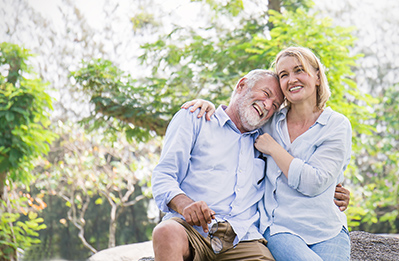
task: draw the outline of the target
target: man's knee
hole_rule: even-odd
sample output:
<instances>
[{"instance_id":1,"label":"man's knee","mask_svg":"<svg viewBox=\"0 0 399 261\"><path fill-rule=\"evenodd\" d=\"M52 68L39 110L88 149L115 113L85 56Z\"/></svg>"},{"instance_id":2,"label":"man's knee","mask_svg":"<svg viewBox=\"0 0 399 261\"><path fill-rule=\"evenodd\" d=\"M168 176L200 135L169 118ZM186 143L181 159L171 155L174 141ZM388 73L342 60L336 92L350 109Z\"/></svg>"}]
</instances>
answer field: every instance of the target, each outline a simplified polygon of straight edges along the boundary
<instances>
[{"instance_id":1,"label":"man's knee","mask_svg":"<svg viewBox=\"0 0 399 261\"><path fill-rule=\"evenodd\" d=\"M190 256L190 252L188 238L186 233L184 227L175 221L171 220L167 220L162 222L155 227L153 231L153 239L152 237L155 260L187 260Z\"/></svg>"},{"instance_id":2,"label":"man's knee","mask_svg":"<svg viewBox=\"0 0 399 261\"><path fill-rule=\"evenodd\" d=\"M188 241L187 236L184 227L178 223L172 220L168 220L162 222L155 227L153 231L153 243L166 243L171 242L169 243L180 241Z\"/></svg>"}]
</instances>

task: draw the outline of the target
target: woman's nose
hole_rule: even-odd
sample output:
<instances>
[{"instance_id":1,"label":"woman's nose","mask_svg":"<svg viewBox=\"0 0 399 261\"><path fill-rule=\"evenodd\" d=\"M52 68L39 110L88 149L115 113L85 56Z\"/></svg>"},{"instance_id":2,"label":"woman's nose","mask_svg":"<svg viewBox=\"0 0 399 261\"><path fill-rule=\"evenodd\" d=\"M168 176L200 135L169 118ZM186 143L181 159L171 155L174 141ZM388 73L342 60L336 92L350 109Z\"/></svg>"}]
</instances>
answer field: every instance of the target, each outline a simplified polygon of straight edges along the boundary
<instances>
[{"instance_id":1,"label":"woman's nose","mask_svg":"<svg viewBox=\"0 0 399 261\"><path fill-rule=\"evenodd\" d=\"M296 83L297 82L297 78L293 75L290 75L289 78L288 83L291 84Z\"/></svg>"}]
</instances>

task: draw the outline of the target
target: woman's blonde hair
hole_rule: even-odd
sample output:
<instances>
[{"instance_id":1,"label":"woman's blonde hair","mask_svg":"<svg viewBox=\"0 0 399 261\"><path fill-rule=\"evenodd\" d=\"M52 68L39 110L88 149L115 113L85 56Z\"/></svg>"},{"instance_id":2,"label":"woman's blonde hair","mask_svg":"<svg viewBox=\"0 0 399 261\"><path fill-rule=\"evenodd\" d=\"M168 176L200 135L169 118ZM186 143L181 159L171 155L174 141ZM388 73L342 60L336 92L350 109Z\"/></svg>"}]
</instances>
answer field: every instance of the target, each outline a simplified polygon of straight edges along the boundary
<instances>
[{"instance_id":1,"label":"woman's blonde hair","mask_svg":"<svg viewBox=\"0 0 399 261\"><path fill-rule=\"evenodd\" d=\"M314 68L316 72L316 77L319 77L320 81L320 85L316 86L316 109L320 110L324 109L327 102L331 94L326 75L325 74L325 70L323 65L313 52L307 48L303 47L289 47L279 52L275 60L273 63L273 67L276 69L277 64L281 58L289 56L295 57L300 63L307 74L312 75L312 71L310 70L310 66ZM285 106L290 106L290 102L285 98Z\"/></svg>"}]
</instances>

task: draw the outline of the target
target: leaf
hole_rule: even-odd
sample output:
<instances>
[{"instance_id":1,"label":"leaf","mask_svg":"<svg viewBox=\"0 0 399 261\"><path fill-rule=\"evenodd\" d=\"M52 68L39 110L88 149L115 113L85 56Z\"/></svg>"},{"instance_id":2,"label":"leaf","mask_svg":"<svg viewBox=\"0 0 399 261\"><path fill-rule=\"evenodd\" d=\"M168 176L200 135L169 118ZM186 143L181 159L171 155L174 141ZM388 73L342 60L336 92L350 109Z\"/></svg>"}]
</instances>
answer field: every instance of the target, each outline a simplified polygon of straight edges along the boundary
<instances>
[{"instance_id":1,"label":"leaf","mask_svg":"<svg viewBox=\"0 0 399 261\"><path fill-rule=\"evenodd\" d=\"M97 200L96 198L95 204L97 205L101 205L103 203L103 199L102 198L98 198Z\"/></svg>"}]
</instances>

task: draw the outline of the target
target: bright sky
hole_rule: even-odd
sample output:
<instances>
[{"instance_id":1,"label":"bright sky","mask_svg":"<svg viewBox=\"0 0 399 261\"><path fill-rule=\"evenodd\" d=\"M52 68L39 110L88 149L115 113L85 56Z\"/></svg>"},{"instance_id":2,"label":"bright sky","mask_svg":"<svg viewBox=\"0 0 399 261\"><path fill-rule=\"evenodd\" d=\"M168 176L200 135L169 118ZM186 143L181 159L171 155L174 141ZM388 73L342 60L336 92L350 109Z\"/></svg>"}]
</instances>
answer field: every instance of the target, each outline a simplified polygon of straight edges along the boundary
<instances>
[{"instance_id":1,"label":"bright sky","mask_svg":"<svg viewBox=\"0 0 399 261\"><path fill-rule=\"evenodd\" d=\"M193 17L191 14L198 11L195 7L195 5L188 0L155 0L155 4L165 11L170 12L174 11L179 17L179 22L189 22L193 21ZM79 1L75 0L75 3L78 7L85 15L88 19L89 24L96 28L100 28L99 22L101 22L102 10L105 0L89 0ZM30 0L29 3L44 15L51 18L55 22L60 20L60 13L58 7L61 2L60 0ZM125 12L125 14L131 10L132 10L132 0L117 0L118 4L120 5L119 12Z\"/></svg>"}]
</instances>

